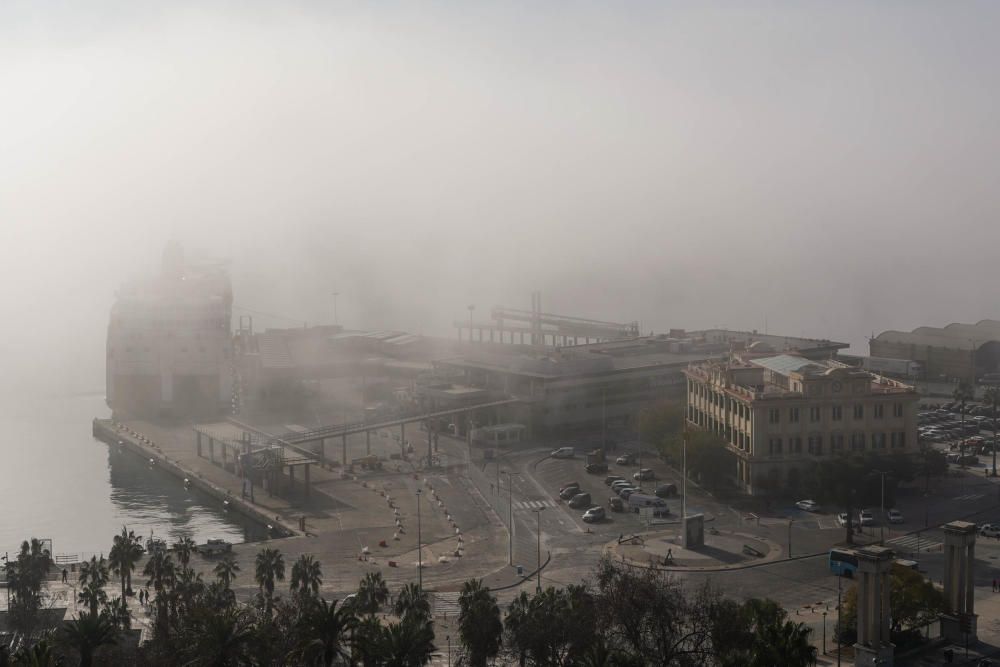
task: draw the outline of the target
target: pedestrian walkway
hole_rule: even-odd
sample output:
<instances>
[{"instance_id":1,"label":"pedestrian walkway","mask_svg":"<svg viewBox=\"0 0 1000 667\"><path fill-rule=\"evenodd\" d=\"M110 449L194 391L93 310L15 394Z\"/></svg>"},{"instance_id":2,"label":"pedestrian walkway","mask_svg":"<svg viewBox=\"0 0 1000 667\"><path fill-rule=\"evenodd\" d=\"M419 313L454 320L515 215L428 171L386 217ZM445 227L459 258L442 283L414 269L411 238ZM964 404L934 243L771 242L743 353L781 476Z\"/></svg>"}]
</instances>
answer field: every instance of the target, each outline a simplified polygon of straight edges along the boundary
<instances>
[{"instance_id":1,"label":"pedestrian walkway","mask_svg":"<svg viewBox=\"0 0 1000 667\"><path fill-rule=\"evenodd\" d=\"M935 550L941 547L942 543L917 534L906 535L887 540L887 544L912 552L926 552Z\"/></svg>"},{"instance_id":2,"label":"pedestrian walkway","mask_svg":"<svg viewBox=\"0 0 1000 667\"><path fill-rule=\"evenodd\" d=\"M962 501L970 501L977 500L981 498L985 497L986 494L978 493L980 494L968 494L960 496L954 497L953 500Z\"/></svg>"},{"instance_id":3,"label":"pedestrian walkway","mask_svg":"<svg viewBox=\"0 0 1000 667\"><path fill-rule=\"evenodd\" d=\"M512 507L516 510L531 510L548 508L557 506L554 501L546 499L542 499L538 500L530 500L514 502Z\"/></svg>"},{"instance_id":4,"label":"pedestrian walkway","mask_svg":"<svg viewBox=\"0 0 1000 667\"><path fill-rule=\"evenodd\" d=\"M460 606L459 602L460 592L436 592L432 594L433 604L433 612L434 616L438 616L457 617L460 611Z\"/></svg>"}]
</instances>

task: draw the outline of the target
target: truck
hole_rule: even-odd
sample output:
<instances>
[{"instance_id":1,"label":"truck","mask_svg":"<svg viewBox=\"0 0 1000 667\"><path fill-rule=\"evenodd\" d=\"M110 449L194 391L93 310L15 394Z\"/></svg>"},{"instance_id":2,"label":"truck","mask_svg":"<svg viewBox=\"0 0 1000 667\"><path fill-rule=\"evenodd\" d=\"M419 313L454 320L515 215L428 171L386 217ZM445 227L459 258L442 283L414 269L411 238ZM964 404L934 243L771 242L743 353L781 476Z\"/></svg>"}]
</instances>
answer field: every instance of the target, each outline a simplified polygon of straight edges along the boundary
<instances>
[{"instance_id":1,"label":"truck","mask_svg":"<svg viewBox=\"0 0 1000 667\"><path fill-rule=\"evenodd\" d=\"M632 511L638 513L640 508L649 507L666 508L667 504L663 499L652 495L634 493L629 495L627 502Z\"/></svg>"}]
</instances>

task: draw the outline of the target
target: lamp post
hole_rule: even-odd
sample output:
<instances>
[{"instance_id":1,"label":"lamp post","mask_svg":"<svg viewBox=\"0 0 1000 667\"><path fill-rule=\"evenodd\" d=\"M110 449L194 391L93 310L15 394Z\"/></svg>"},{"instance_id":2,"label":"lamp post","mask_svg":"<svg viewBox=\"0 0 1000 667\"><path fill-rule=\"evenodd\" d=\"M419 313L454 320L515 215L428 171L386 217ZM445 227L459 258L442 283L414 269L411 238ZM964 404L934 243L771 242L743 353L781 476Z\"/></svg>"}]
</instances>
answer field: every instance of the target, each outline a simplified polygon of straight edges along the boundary
<instances>
[{"instance_id":1,"label":"lamp post","mask_svg":"<svg viewBox=\"0 0 1000 667\"><path fill-rule=\"evenodd\" d=\"M416 491L417 499L417 513L418 535L418 586L422 591L422 542L421 523L420 502L422 493L422 489L418 488Z\"/></svg>"},{"instance_id":2,"label":"lamp post","mask_svg":"<svg viewBox=\"0 0 1000 667\"><path fill-rule=\"evenodd\" d=\"M788 558L791 559L792 557L792 525L795 519L789 519L788 526L788 535L787 539L788 553Z\"/></svg>"},{"instance_id":3,"label":"lamp post","mask_svg":"<svg viewBox=\"0 0 1000 667\"><path fill-rule=\"evenodd\" d=\"M827 654L826 641L826 629L827 627L826 622L827 612L823 610L822 614L823 618L823 654L825 655Z\"/></svg>"},{"instance_id":4,"label":"lamp post","mask_svg":"<svg viewBox=\"0 0 1000 667\"><path fill-rule=\"evenodd\" d=\"M545 507L531 510L536 513L537 519L537 557L536 572L537 576L536 593L541 592L541 581L540 550L540 544L541 528L540 519L541 513L544 509Z\"/></svg>"},{"instance_id":5,"label":"lamp post","mask_svg":"<svg viewBox=\"0 0 1000 667\"><path fill-rule=\"evenodd\" d=\"M841 602L842 598L841 594L842 588L842 575L838 575L838 587L837 610L837 621L838 631L836 632L837 646L837 663L838 667L841 667L841 633L839 627L841 619Z\"/></svg>"},{"instance_id":6,"label":"lamp post","mask_svg":"<svg viewBox=\"0 0 1000 667\"><path fill-rule=\"evenodd\" d=\"M338 324L337 298L339 296L339 292L332 292L333 299L334 313L334 325Z\"/></svg>"},{"instance_id":7,"label":"lamp post","mask_svg":"<svg viewBox=\"0 0 1000 667\"><path fill-rule=\"evenodd\" d=\"M885 507L885 475L888 474L888 471L873 470L872 472L880 475L881 479L881 507L880 530L880 542L884 544L884 526L883 522L886 520Z\"/></svg>"},{"instance_id":8,"label":"lamp post","mask_svg":"<svg viewBox=\"0 0 1000 667\"><path fill-rule=\"evenodd\" d=\"M469 341L470 345L473 341L473 312L475 308L475 304L469 304L468 309L470 314Z\"/></svg>"},{"instance_id":9,"label":"lamp post","mask_svg":"<svg viewBox=\"0 0 1000 667\"><path fill-rule=\"evenodd\" d=\"M513 566L513 550L514 526L512 516L512 482L511 473L508 471L499 471L503 474L507 476L508 482L508 503L509 549L509 565Z\"/></svg>"}]
</instances>

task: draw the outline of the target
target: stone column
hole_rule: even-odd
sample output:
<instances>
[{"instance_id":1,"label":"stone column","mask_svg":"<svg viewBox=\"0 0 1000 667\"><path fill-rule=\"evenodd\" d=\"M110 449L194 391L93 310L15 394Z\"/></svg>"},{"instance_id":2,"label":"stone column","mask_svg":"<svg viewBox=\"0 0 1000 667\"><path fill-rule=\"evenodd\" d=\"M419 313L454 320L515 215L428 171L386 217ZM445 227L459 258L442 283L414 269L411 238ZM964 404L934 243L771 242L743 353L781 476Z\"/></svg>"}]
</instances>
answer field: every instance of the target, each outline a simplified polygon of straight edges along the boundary
<instances>
[{"instance_id":1,"label":"stone column","mask_svg":"<svg viewBox=\"0 0 1000 667\"><path fill-rule=\"evenodd\" d=\"M857 631L857 642L855 646L855 667L867 666L875 664L892 667L894 658L894 646L890 640L890 585L889 576L894 554L890 549L879 546L867 546L857 550L859 579L857 601L858 608Z\"/></svg>"},{"instance_id":2,"label":"stone column","mask_svg":"<svg viewBox=\"0 0 1000 667\"><path fill-rule=\"evenodd\" d=\"M977 616L974 611L974 564L976 533L976 524L963 521L953 521L943 527L945 538L945 556L944 595L948 611L940 617L941 635L954 642L963 643L967 640L977 641Z\"/></svg>"}]
</instances>

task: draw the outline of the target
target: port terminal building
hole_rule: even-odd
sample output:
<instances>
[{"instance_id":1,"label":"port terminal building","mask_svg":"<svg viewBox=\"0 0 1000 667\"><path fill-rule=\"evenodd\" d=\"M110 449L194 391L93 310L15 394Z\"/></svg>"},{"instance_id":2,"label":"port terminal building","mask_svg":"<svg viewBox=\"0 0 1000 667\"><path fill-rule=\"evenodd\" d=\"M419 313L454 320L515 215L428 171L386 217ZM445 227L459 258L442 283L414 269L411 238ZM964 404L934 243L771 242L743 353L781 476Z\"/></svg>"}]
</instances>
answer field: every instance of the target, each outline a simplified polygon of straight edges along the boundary
<instances>
[{"instance_id":1,"label":"port terminal building","mask_svg":"<svg viewBox=\"0 0 1000 667\"><path fill-rule=\"evenodd\" d=\"M874 357L884 357L908 360L918 363L922 367L924 379L937 381L950 380L961 380L973 383L984 376L1000 372L1000 320L982 320L974 324L953 323L943 327L919 327L908 332L892 330L884 331L870 340L870 354Z\"/></svg>"}]
</instances>

